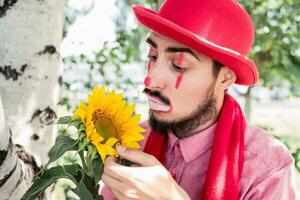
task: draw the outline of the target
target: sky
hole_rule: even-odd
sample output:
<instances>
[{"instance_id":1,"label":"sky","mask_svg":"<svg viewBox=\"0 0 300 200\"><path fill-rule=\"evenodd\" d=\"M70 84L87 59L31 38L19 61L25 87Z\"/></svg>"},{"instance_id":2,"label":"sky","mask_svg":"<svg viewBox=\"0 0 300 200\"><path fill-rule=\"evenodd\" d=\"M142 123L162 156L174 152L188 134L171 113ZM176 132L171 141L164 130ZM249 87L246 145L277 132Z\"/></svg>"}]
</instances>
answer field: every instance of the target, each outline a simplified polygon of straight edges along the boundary
<instances>
[{"instance_id":1,"label":"sky","mask_svg":"<svg viewBox=\"0 0 300 200\"><path fill-rule=\"evenodd\" d=\"M114 26L113 17L117 15L117 10L115 6L115 0L84 0L69 0L69 5L74 8L79 9L89 6L93 1L95 3L94 8L85 16L79 17L73 25L69 29L67 38L64 39L61 46L61 53L63 57L74 55L84 52L85 54L89 54L95 50L99 47L100 41L113 41L115 35L114 32Z\"/></svg>"},{"instance_id":2,"label":"sky","mask_svg":"<svg viewBox=\"0 0 300 200\"><path fill-rule=\"evenodd\" d=\"M62 57L75 56L82 53L88 56L93 54L93 52L98 50L101 43L105 41L114 41L115 37L115 24L113 21L114 17L119 13L115 5L115 0L69 0L69 4L71 7L79 10L85 7L89 7L93 1L95 3L94 7L87 15L78 17L74 24L69 29L66 37L63 41L60 49ZM142 82L146 71L140 66L136 66L135 64L125 65L124 69L123 76L128 77L133 81ZM85 80L89 78L86 72L87 68L84 66L76 66L76 68L72 70L65 70L63 78L66 82L71 82L74 80ZM76 83L71 85L70 91L76 91L76 93L82 92L85 94L86 91L82 88L82 84ZM143 102L147 101L145 95L140 95L138 91L142 91L144 88L139 88L131 91L131 96L141 96L140 98ZM147 113L147 106L143 105L137 105L136 111L139 113ZM101 78L95 74L93 79L100 80ZM135 71L136 76L132 77L132 71ZM105 75L108 76L112 75L112 72ZM147 114L144 114L143 118L147 117ZM66 68L69 66L63 66Z\"/></svg>"}]
</instances>

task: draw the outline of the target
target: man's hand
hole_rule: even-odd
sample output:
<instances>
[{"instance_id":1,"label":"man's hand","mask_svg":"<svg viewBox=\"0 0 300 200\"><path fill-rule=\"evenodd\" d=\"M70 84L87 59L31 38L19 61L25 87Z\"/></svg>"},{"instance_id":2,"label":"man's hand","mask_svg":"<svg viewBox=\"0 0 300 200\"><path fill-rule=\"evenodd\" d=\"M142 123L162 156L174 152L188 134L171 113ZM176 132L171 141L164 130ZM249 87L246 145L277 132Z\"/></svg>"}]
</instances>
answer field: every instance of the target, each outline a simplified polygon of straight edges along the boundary
<instances>
[{"instance_id":1,"label":"man's hand","mask_svg":"<svg viewBox=\"0 0 300 200\"><path fill-rule=\"evenodd\" d=\"M104 172L102 178L103 182L108 186L116 197L120 200L134 199L145 200L153 200L157 199L162 200L188 200L190 199L184 190L175 182L170 174L157 159L153 156L145 153L139 150L133 149L127 149L119 145L118 150L119 155L123 158L131 161L138 164L133 167L129 167L123 166L118 163L116 158L111 156L106 159L104 167Z\"/></svg>"}]
</instances>

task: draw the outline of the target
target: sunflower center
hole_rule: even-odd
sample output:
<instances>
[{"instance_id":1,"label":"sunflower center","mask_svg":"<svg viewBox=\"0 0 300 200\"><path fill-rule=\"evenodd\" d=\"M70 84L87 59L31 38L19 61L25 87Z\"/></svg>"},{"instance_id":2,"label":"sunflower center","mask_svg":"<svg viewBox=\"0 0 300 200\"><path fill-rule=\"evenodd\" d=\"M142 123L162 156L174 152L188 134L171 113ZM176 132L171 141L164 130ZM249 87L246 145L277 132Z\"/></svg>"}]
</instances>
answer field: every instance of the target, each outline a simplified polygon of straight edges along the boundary
<instances>
[{"instance_id":1,"label":"sunflower center","mask_svg":"<svg viewBox=\"0 0 300 200\"><path fill-rule=\"evenodd\" d=\"M104 139L104 143L105 142L110 138L112 137L116 137L118 136L118 132L116 127L115 127L113 122L101 113L100 110L98 110L93 113L92 120L96 129L97 133L101 135Z\"/></svg>"}]
</instances>

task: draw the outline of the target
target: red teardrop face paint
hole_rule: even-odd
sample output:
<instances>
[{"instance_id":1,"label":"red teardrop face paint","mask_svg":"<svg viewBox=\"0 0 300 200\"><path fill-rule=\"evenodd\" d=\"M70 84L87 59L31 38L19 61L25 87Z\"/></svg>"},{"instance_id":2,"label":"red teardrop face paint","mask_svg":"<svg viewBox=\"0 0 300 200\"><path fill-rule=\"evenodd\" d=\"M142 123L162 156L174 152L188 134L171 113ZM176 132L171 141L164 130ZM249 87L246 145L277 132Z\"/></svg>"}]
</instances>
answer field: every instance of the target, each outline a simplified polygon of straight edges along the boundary
<instances>
[{"instance_id":1,"label":"red teardrop face paint","mask_svg":"<svg viewBox=\"0 0 300 200\"><path fill-rule=\"evenodd\" d=\"M177 77L175 87L175 89L178 89L182 80L183 76L183 72L180 72Z\"/></svg>"},{"instance_id":2,"label":"red teardrop face paint","mask_svg":"<svg viewBox=\"0 0 300 200\"><path fill-rule=\"evenodd\" d=\"M179 72L177 76L176 82L175 85L175 89L178 89L183 78L183 72ZM180 54L176 60L175 63L175 65L180 66L178 67L182 66L182 64L184 59L184 55L185 54L181 53Z\"/></svg>"},{"instance_id":3,"label":"red teardrop face paint","mask_svg":"<svg viewBox=\"0 0 300 200\"><path fill-rule=\"evenodd\" d=\"M145 87L149 87L149 86L151 83L151 79L148 75L144 80L144 83Z\"/></svg>"}]
</instances>

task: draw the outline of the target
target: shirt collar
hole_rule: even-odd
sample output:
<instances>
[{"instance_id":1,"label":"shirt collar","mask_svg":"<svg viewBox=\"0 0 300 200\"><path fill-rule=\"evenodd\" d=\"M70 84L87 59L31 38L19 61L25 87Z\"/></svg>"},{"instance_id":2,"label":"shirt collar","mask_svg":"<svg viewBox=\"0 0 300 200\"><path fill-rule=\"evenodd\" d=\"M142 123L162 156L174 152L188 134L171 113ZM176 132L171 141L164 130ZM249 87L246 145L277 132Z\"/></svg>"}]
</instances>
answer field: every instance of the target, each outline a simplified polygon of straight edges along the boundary
<instances>
[{"instance_id":1,"label":"shirt collar","mask_svg":"<svg viewBox=\"0 0 300 200\"><path fill-rule=\"evenodd\" d=\"M208 128L197 133L189 137L180 139L176 137L177 136L170 131L169 130L168 137L169 137L168 142L168 150L166 151L170 152L174 150L175 145L180 145L180 150L185 162L189 162L193 160L198 157L209 149L212 145L212 144L217 123L215 123L209 127Z\"/></svg>"}]
</instances>

